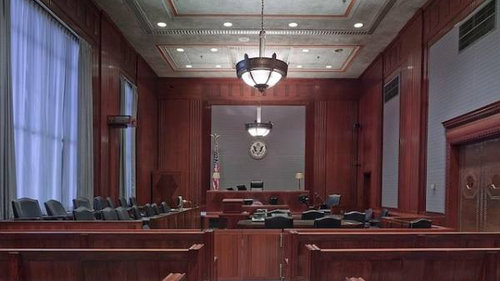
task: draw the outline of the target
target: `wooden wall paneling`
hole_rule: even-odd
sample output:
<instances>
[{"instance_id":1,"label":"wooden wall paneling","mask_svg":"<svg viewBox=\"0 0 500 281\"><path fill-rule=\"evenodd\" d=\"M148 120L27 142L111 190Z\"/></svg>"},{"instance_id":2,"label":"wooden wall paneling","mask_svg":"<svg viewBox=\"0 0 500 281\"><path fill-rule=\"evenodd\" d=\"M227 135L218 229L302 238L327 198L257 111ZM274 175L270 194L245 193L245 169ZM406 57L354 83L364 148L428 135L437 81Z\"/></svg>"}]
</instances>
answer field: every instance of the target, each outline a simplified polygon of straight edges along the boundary
<instances>
[{"instance_id":1,"label":"wooden wall paneling","mask_svg":"<svg viewBox=\"0 0 500 281\"><path fill-rule=\"evenodd\" d=\"M304 190L310 190L310 196L315 193L314 189L315 185L314 179L315 167L314 168L315 162L315 107L314 102L309 102L306 108L306 126L305 153Z\"/></svg>"},{"instance_id":2,"label":"wooden wall paneling","mask_svg":"<svg viewBox=\"0 0 500 281\"><path fill-rule=\"evenodd\" d=\"M342 196L340 207L344 208L357 209L358 205L357 198L356 173L356 161L357 131L356 127L358 111L356 101L342 100L337 101L328 101L326 107L327 111L326 122L326 147L325 190L323 196L324 200L330 194L341 194Z\"/></svg>"},{"instance_id":3,"label":"wooden wall paneling","mask_svg":"<svg viewBox=\"0 0 500 281\"><path fill-rule=\"evenodd\" d=\"M187 188L186 193L187 199L193 202L194 206L198 206L201 202L201 195L203 188L202 181L202 161L203 163L202 151L203 115L203 102L200 100L190 100L190 123L189 130L190 134L189 138L189 153L190 151L189 159L190 163L189 172L189 185Z\"/></svg>"},{"instance_id":4,"label":"wooden wall paneling","mask_svg":"<svg viewBox=\"0 0 500 281\"><path fill-rule=\"evenodd\" d=\"M326 150L327 128L327 101L319 101L315 102L314 111L314 174L312 192L315 193L310 195L313 196L312 201L317 202L316 197L319 196L324 199L326 195ZM309 190L311 187L306 186Z\"/></svg>"},{"instance_id":5,"label":"wooden wall paneling","mask_svg":"<svg viewBox=\"0 0 500 281\"><path fill-rule=\"evenodd\" d=\"M358 160L359 164L358 173L358 202L363 202L363 208L371 208L376 209L381 206L381 184L382 138L383 80L383 59L379 57L370 67L361 79L362 85L362 95L359 100L358 121L360 125L360 130L358 146Z\"/></svg>"},{"instance_id":6,"label":"wooden wall paneling","mask_svg":"<svg viewBox=\"0 0 500 281\"><path fill-rule=\"evenodd\" d=\"M139 58L138 62L137 79L137 84L139 93L138 108L137 127L136 132L137 136L137 140L136 144L137 148L137 167L136 196L140 204L144 204L148 202L152 202L151 185L152 187L152 172L157 170L158 155L157 151L158 147L158 102L155 94L157 90L156 86L157 76L143 59Z\"/></svg>"},{"instance_id":7,"label":"wooden wall paneling","mask_svg":"<svg viewBox=\"0 0 500 281\"><path fill-rule=\"evenodd\" d=\"M425 184L421 182L420 174L421 156L422 155L420 143L426 136L421 135L422 109L422 81L423 47L423 16L418 12L415 17L409 22L401 36L401 47L403 59L401 68L400 89L401 100L399 166L399 178L398 209L402 211L416 212L425 211L425 202L419 202L426 197L420 194L425 193Z\"/></svg>"},{"instance_id":8,"label":"wooden wall paneling","mask_svg":"<svg viewBox=\"0 0 500 281\"><path fill-rule=\"evenodd\" d=\"M205 205L207 200L206 199L206 191L211 190L211 182L212 170L210 169L211 165L211 153L212 155L211 146L212 139L211 136L211 114L212 110L210 106L207 101L203 101L202 134L202 158L201 185L201 199L200 204Z\"/></svg>"}]
</instances>

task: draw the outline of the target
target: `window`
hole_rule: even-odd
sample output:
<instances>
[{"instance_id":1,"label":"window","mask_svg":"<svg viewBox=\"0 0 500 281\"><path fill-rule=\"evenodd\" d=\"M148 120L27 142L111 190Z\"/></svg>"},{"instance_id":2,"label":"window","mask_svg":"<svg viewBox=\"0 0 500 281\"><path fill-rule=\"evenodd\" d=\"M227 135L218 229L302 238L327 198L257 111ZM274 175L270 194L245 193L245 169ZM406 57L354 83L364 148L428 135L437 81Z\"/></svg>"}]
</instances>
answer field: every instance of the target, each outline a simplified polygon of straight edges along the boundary
<instances>
[{"instance_id":1,"label":"window","mask_svg":"<svg viewBox=\"0 0 500 281\"><path fill-rule=\"evenodd\" d=\"M52 199L60 200L66 207L71 206L71 200L76 197L77 187L77 149L78 127L78 76L79 40L36 2L29 0L11 1L11 50L14 126L15 131L14 135L16 167L17 197L32 197L42 202Z\"/></svg>"},{"instance_id":2,"label":"window","mask_svg":"<svg viewBox=\"0 0 500 281\"><path fill-rule=\"evenodd\" d=\"M128 198L136 195L136 131L135 127L127 127L129 128L123 129L121 143L121 168L122 172L120 194L121 197ZM137 87L123 77L121 77L121 87L122 91L121 102L121 115L129 115L136 119L137 113Z\"/></svg>"}]
</instances>

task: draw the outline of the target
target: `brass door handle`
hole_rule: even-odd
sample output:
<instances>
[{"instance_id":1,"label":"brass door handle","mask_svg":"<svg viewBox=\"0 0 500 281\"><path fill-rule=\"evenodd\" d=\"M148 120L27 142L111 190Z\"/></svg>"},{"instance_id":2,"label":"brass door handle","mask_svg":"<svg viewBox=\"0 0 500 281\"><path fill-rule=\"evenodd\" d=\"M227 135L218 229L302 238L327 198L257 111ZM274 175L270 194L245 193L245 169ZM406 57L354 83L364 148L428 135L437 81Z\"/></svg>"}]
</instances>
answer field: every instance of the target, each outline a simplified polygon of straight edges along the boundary
<instances>
[{"instance_id":1,"label":"brass door handle","mask_svg":"<svg viewBox=\"0 0 500 281\"><path fill-rule=\"evenodd\" d=\"M469 190L470 190L472 189L473 188L468 185L470 184L466 184L466 188Z\"/></svg>"},{"instance_id":2,"label":"brass door handle","mask_svg":"<svg viewBox=\"0 0 500 281\"><path fill-rule=\"evenodd\" d=\"M499 186L498 188L495 184L491 184L491 187L496 190L500 188Z\"/></svg>"}]
</instances>

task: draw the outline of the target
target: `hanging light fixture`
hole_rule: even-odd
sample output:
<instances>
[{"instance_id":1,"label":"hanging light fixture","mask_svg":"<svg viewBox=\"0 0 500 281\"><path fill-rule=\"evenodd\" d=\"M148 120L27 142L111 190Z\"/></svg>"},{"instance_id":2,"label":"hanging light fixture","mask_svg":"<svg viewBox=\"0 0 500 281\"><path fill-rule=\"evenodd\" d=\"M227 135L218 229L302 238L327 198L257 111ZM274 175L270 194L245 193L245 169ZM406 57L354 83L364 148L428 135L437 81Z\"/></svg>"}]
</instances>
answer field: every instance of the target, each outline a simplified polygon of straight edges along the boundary
<instances>
[{"instance_id":1,"label":"hanging light fixture","mask_svg":"<svg viewBox=\"0 0 500 281\"><path fill-rule=\"evenodd\" d=\"M253 137L264 137L268 135L272 129L273 125L271 122L266 123L262 123L261 118L261 106L257 106L257 118L254 123L249 123L245 124L245 127L248 133Z\"/></svg>"},{"instance_id":2,"label":"hanging light fixture","mask_svg":"<svg viewBox=\"0 0 500 281\"><path fill-rule=\"evenodd\" d=\"M275 52L271 58L265 57L265 40L266 34L264 30L264 0L262 0L261 17L261 30L259 34L260 39L259 44L259 57L249 58L247 53L245 54L244 59L236 64L237 77L240 78L248 85L257 89L261 92L276 85L279 81L287 76L288 65L284 61L277 59Z\"/></svg>"}]
</instances>

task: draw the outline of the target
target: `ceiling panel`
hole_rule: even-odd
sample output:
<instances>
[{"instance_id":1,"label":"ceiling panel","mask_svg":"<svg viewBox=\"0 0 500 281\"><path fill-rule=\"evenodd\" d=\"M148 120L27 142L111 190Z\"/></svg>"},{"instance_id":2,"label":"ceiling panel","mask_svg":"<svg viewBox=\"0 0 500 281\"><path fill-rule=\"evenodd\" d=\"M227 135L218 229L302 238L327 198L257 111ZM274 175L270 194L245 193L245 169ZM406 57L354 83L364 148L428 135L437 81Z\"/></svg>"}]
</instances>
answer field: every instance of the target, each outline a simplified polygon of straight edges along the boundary
<instances>
[{"instance_id":1,"label":"ceiling panel","mask_svg":"<svg viewBox=\"0 0 500 281\"><path fill-rule=\"evenodd\" d=\"M206 0L202 1L196 0L165 0L173 11L175 16L260 16L261 10L261 0L248 0L244 1L238 0ZM265 7L266 15L285 17L298 16L339 17L347 17L357 2L356 0L337 0L333 1L317 0L274 0L265 2Z\"/></svg>"},{"instance_id":2,"label":"ceiling panel","mask_svg":"<svg viewBox=\"0 0 500 281\"><path fill-rule=\"evenodd\" d=\"M161 77L235 77L235 65L247 52L251 56L257 56L260 25L260 0L95 0L100 7L105 10L135 48ZM394 38L405 24L428 0L265 0L265 14L264 23L267 36L267 56L274 52L289 64L289 77L310 78L357 78ZM355 28L354 23L363 23L362 28ZM231 22L232 26L228 27L224 26L224 22ZM288 26L291 22L298 23L296 27ZM159 21L165 23L165 27L158 26ZM185 52L177 52L176 48L183 48ZM210 48L217 48L218 52L211 52ZM309 49L307 53L302 49Z\"/></svg>"}]
</instances>

